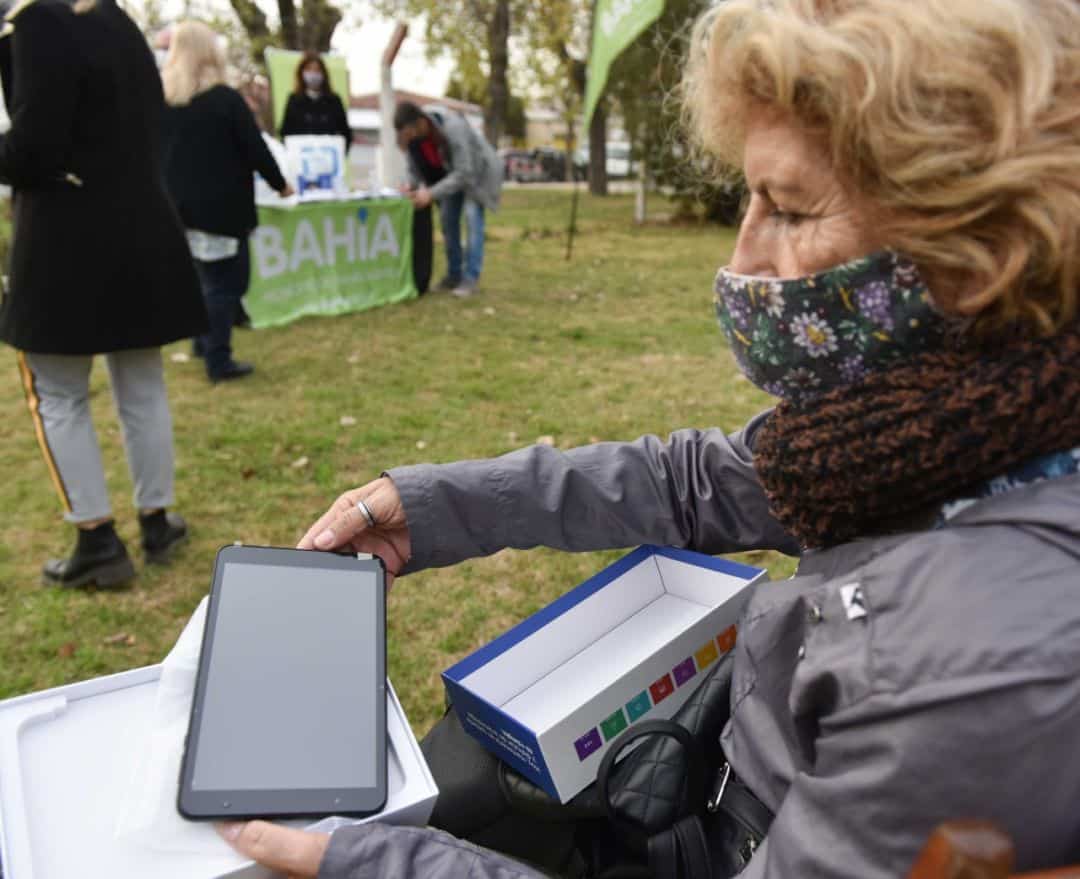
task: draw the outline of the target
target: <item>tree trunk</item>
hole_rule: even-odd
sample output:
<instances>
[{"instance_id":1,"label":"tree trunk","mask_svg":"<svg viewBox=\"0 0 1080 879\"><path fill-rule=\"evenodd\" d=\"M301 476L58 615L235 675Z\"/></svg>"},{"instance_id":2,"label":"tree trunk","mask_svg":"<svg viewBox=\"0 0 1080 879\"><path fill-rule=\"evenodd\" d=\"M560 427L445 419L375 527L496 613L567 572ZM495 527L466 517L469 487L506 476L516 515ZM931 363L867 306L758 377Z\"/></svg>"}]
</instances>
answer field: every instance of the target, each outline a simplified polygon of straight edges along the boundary
<instances>
[{"instance_id":1,"label":"tree trunk","mask_svg":"<svg viewBox=\"0 0 1080 879\"><path fill-rule=\"evenodd\" d=\"M566 160L565 181L572 182L576 180L575 157L577 150L577 142L576 127L573 118L566 119Z\"/></svg>"},{"instance_id":2,"label":"tree trunk","mask_svg":"<svg viewBox=\"0 0 1080 879\"><path fill-rule=\"evenodd\" d=\"M485 111L485 134L488 140L493 146L498 147L500 137L504 131L509 99L509 89L507 76L508 62L508 41L510 29L510 0L496 0L488 28L490 68L488 105Z\"/></svg>"},{"instance_id":3,"label":"tree trunk","mask_svg":"<svg viewBox=\"0 0 1080 879\"><path fill-rule=\"evenodd\" d=\"M288 49L299 50L301 45L297 13L294 0L277 0L278 9L281 22L281 34L284 47Z\"/></svg>"},{"instance_id":4,"label":"tree trunk","mask_svg":"<svg viewBox=\"0 0 1080 879\"><path fill-rule=\"evenodd\" d=\"M266 16L253 0L230 0L231 6L250 40L254 43L269 37L270 33Z\"/></svg>"},{"instance_id":5,"label":"tree trunk","mask_svg":"<svg viewBox=\"0 0 1080 879\"><path fill-rule=\"evenodd\" d=\"M597 103L596 108L590 121L589 132L589 163L588 176L590 194L598 196L606 196L608 192L608 181L606 165L606 109L602 100Z\"/></svg>"},{"instance_id":6,"label":"tree trunk","mask_svg":"<svg viewBox=\"0 0 1080 879\"><path fill-rule=\"evenodd\" d=\"M343 16L342 11L325 0L303 0L303 48L324 53L329 51L332 37Z\"/></svg>"}]
</instances>

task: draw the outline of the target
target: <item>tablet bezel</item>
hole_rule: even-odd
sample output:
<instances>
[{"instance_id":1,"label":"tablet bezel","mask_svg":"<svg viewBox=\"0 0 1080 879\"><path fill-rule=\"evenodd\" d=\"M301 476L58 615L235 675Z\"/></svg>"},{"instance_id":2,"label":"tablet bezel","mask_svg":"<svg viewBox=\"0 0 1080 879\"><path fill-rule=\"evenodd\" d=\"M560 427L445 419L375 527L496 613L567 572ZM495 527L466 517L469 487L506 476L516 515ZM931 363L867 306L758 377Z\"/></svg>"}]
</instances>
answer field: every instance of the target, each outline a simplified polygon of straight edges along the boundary
<instances>
[{"instance_id":1,"label":"tablet bezel","mask_svg":"<svg viewBox=\"0 0 1080 879\"><path fill-rule=\"evenodd\" d=\"M387 796L386 709L386 574L382 561L376 557L349 555L279 548L244 546L226 546L219 551L216 558L193 700L180 775L178 810L184 817L194 820L307 817L335 814L362 818L384 809ZM191 788L201 729L206 683L212 657L221 587L226 566L230 563L376 573L377 636L380 640L376 652L376 741L384 744L376 749L376 786L369 788L222 790L199 790Z\"/></svg>"}]
</instances>

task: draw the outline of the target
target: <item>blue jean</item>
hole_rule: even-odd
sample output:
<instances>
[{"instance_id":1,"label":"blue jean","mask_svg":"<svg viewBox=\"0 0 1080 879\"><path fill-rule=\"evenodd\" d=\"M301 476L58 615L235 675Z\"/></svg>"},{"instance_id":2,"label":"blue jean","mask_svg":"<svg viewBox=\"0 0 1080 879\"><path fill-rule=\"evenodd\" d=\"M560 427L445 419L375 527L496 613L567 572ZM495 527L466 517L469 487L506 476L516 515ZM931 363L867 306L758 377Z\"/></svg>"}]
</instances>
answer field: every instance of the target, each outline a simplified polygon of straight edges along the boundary
<instances>
[{"instance_id":1,"label":"blue jean","mask_svg":"<svg viewBox=\"0 0 1080 879\"><path fill-rule=\"evenodd\" d=\"M200 339L205 359L207 373L212 376L220 374L232 361L231 334L240 306L242 297L246 294L250 280L250 258L248 238L241 238L237 255L224 260L209 262L195 260L209 319L209 332Z\"/></svg>"},{"instance_id":2,"label":"blue jean","mask_svg":"<svg viewBox=\"0 0 1080 879\"><path fill-rule=\"evenodd\" d=\"M442 198L439 203L442 231L446 245L449 277L474 283L478 281L482 270L484 251L485 215L483 205L465 197L464 191ZM464 267L461 241L461 220L464 212L467 229Z\"/></svg>"}]
</instances>

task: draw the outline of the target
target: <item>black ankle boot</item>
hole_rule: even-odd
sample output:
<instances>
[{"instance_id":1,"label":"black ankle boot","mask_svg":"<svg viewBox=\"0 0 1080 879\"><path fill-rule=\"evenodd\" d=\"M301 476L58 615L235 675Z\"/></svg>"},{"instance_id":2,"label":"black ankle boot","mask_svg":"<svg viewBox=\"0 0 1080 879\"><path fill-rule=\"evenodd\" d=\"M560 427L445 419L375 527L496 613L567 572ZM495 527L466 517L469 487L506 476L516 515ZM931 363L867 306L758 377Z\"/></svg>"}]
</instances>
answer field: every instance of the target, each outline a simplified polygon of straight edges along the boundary
<instances>
[{"instance_id":1,"label":"black ankle boot","mask_svg":"<svg viewBox=\"0 0 1080 879\"><path fill-rule=\"evenodd\" d=\"M119 586L134 578L135 570L125 546L116 533L112 522L108 522L91 529L78 529L77 547L68 559L51 559L44 565L43 576L45 583L70 588L93 585L103 588Z\"/></svg>"},{"instance_id":2,"label":"black ankle boot","mask_svg":"<svg viewBox=\"0 0 1080 879\"><path fill-rule=\"evenodd\" d=\"M147 562L153 564L167 562L173 550L187 535L186 521L178 514L160 510L154 513L139 516L139 523L142 534L142 546Z\"/></svg>"}]
</instances>

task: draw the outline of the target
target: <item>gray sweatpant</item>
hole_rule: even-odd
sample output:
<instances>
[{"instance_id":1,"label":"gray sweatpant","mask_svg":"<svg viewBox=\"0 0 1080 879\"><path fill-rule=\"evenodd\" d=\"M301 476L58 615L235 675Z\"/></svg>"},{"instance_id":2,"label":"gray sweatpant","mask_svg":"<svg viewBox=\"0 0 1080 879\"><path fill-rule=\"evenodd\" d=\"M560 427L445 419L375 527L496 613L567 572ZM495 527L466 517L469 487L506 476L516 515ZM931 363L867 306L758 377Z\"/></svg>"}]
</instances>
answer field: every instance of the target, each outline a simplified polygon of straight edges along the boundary
<instances>
[{"instance_id":1,"label":"gray sweatpant","mask_svg":"<svg viewBox=\"0 0 1080 879\"><path fill-rule=\"evenodd\" d=\"M96 433L92 424L89 402L89 378L93 360L91 356L48 355L20 352L18 356L26 397L49 472L64 506L66 520L75 524L112 516ZM151 348L105 354L114 399L122 427L127 460L134 484L134 503L139 510L166 508L174 504L174 458L171 417L166 393L161 349Z\"/></svg>"}]
</instances>

